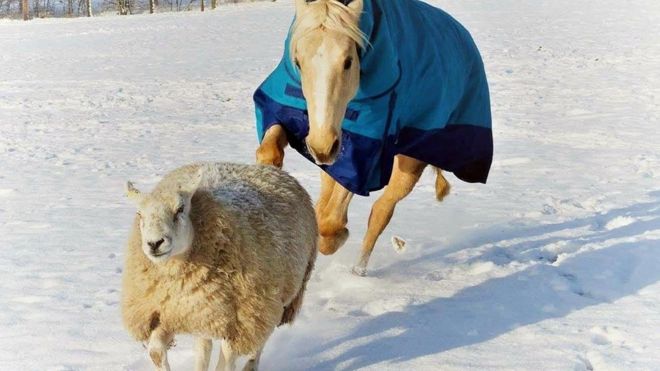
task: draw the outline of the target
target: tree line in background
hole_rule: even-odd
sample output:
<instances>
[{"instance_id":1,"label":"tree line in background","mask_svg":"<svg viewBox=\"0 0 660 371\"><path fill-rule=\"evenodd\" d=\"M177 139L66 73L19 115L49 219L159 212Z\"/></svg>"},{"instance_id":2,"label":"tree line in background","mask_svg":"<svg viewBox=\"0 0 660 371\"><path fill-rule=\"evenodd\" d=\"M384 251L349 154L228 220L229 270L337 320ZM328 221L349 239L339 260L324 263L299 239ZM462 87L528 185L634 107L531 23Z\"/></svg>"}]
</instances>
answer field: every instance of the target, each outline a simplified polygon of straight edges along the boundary
<instances>
[{"instance_id":1,"label":"tree line in background","mask_svg":"<svg viewBox=\"0 0 660 371\"><path fill-rule=\"evenodd\" d=\"M153 13L163 11L188 11L196 9L204 11L208 4L213 10L221 3L235 3L256 0L0 0L0 18L10 18L28 20L35 18L62 17L92 17L95 12L109 12L113 11L121 15L137 14L146 12Z\"/></svg>"}]
</instances>

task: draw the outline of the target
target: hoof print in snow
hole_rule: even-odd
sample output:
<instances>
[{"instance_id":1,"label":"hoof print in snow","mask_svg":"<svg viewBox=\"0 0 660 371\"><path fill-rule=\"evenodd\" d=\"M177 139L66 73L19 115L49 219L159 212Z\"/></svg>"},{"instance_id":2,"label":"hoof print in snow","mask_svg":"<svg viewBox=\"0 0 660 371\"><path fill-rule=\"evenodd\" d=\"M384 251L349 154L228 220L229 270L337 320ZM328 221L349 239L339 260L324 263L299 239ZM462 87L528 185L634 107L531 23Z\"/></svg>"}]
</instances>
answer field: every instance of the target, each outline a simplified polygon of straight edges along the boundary
<instances>
[{"instance_id":1,"label":"hoof print in snow","mask_svg":"<svg viewBox=\"0 0 660 371\"><path fill-rule=\"evenodd\" d=\"M391 241L392 244L396 252L401 253L405 252L406 245L406 241L400 237L398 236L392 236Z\"/></svg>"},{"instance_id":2,"label":"hoof print in snow","mask_svg":"<svg viewBox=\"0 0 660 371\"><path fill-rule=\"evenodd\" d=\"M590 362L588 358L580 356L578 356L578 361L575 367L575 371L592 371L595 369L594 368L591 362Z\"/></svg>"},{"instance_id":3,"label":"hoof print in snow","mask_svg":"<svg viewBox=\"0 0 660 371\"><path fill-rule=\"evenodd\" d=\"M548 262L548 263L552 264L556 263L558 259L558 255L553 253L541 253L537 258L537 260L542 261Z\"/></svg>"},{"instance_id":4,"label":"hoof print in snow","mask_svg":"<svg viewBox=\"0 0 660 371\"><path fill-rule=\"evenodd\" d=\"M440 281L444 279L444 275L439 271L433 271L435 272L431 272L425 275L425 279L429 281Z\"/></svg>"},{"instance_id":5,"label":"hoof print in snow","mask_svg":"<svg viewBox=\"0 0 660 371\"><path fill-rule=\"evenodd\" d=\"M562 273L559 275L569 281L573 282L577 281L577 277L573 274L569 273Z\"/></svg>"}]
</instances>

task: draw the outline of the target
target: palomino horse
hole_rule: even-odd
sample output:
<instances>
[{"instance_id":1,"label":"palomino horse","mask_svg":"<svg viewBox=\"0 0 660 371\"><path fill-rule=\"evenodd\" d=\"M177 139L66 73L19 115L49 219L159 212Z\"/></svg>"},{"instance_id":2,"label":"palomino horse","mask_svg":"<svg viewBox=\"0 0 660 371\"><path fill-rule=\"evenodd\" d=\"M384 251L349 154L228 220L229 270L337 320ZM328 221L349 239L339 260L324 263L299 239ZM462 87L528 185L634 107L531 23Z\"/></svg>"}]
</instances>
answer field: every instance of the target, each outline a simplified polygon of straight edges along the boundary
<instances>
[{"instance_id":1,"label":"palomino horse","mask_svg":"<svg viewBox=\"0 0 660 371\"><path fill-rule=\"evenodd\" d=\"M384 192L373 205L359 260L353 269L354 274L365 275L369 259L378 238L390 221L397 203L409 195L428 164L437 169L436 198L441 201L451 189L439 169L449 170L464 181L485 183L491 165L493 149L488 87L480 55L469 33L456 21L441 10L416 0L296 0L296 18L286 42L284 56L280 64L255 93L258 132L261 144L257 152L258 163L282 166L285 147L289 144L321 168L321 194L316 207L320 236L319 247L322 254L334 254L348 238L347 211L354 193L362 195L385 187Z\"/></svg>"}]
</instances>

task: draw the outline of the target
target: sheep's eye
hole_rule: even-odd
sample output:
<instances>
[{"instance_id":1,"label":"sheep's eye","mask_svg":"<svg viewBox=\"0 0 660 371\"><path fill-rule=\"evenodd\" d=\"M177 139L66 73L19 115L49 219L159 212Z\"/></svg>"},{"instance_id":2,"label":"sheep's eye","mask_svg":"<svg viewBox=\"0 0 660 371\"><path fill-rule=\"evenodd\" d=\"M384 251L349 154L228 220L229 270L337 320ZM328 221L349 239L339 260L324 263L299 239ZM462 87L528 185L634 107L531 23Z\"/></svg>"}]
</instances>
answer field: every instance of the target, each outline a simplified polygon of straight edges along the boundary
<instances>
[{"instance_id":1,"label":"sheep's eye","mask_svg":"<svg viewBox=\"0 0 660 371\"><path fill-rule=\"evenodd\" d=\"M137 211L136 216L141 219L142 217L142 215L139 211L138 213Z\"/></svg>"},{"instance_id":2,"label":"sheep's eye","mask_svg":"<svg viewBox=\"0 0 660 371\"><path fill-rule=\"evenodd\" d=\"M184 211L184 207L182 204L177 210L174 216L174 222L176 222L178 218Z\"/></svg>"},{"instance_id":3,"label":"sheep's eye","mask_svg":"<svg viewBox=\"0 0 660 371\"><path fill-rule=\"evenodd\" d=\"M346 59L344 63L344 70L349 70L352 66L353 59L350 57Z\"/></svg>"},{"instance_id":4,"label":"sheep's eye","mask_svg":"<svg viewBox=\"0 0 660 371\"><path fill-rule=\"evenodd\" d=\"M300 63L298 59L296 57L295 62L295 64L298 69L301 69Z\"/></svg>"}]
</instances>

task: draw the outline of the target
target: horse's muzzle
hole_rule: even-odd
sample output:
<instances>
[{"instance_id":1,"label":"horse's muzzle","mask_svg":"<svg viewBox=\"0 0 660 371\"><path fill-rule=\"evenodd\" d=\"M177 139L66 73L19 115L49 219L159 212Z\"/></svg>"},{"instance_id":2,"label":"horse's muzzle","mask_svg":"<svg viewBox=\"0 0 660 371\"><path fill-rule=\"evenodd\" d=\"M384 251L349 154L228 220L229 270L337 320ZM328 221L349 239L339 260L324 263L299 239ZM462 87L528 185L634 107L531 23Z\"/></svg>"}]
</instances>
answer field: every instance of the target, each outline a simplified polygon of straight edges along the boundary
<instances>
[{"instance_id":1,"label":"horse's muzzle","mask_svg":"<svg viewBox=\"0 0 660 371\"><path fill-rule=\"evenodd\" d=\"M331 165L335 162L337 157L339 153L341 143L339 139L335 139L331 146L328 149L319 151L317 150L307 141L307 145L308 151L312 156L318 165Z\"/></svg>"}]
</instances>

